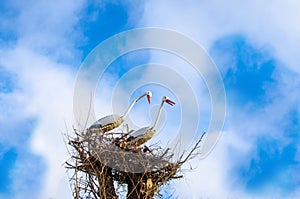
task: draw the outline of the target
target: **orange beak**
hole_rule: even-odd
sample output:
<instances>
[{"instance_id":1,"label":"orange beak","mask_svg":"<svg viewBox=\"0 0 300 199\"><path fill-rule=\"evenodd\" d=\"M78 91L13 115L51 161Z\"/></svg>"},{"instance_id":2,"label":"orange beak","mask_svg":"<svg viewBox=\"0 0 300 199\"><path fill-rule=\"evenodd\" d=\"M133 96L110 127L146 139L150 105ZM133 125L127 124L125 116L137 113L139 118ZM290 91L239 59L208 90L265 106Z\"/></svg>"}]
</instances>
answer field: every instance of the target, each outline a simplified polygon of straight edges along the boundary
<instances>
[{"instance_id":1,"label":"orange beak","mask_svg":"<svg viewBox=\"0 0 300 199\"><path fill-rule=\"evenodd\" d=\"M170 105L172 106L175 105L175 102L172 101L168 99L165 101Z\"/></svg>"},{"instance_id":2,"label":"orange beak","mask_svg":"<svg viewBox=\"0 0 300 199\"><path fill-rule=\"evenodd\" d=\"M149 105L150 103L151 96L149 95L147 95L147 98Z\"/></svg>"}]
</instances>

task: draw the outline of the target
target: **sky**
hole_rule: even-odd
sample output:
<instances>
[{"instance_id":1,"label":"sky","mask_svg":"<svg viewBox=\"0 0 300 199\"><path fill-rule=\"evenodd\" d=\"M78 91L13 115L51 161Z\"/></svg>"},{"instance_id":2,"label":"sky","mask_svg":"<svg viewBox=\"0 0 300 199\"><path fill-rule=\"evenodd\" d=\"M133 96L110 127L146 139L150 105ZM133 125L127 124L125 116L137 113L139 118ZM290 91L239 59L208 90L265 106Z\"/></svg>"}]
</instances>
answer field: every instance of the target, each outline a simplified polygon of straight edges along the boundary
<instances>
[{"instance_id":1,"label":"sky","mask_svg":"<svg viewBox=\"0 0 300 199\"><path fill-rule=\"evenodd\" d=\"M300 4L297 0L278 1L238 1L234 0L214 1L142 1L135 3L128 1L85 0L39 1L30 0L25 2L5 0L0 2L0 166L0 198L72 198L64 163L68 157L62 134L72 132L72 126L76 123L73 113L73 97L76 78L81 64L96 46L110 37L121 32L135 28L156 27L171 30L184 35L201 45L215 63L222 78L226 94L226 116L221 135L211 153L204 158L196 158L190 163L195 170L185 172L185 179L176 181L163 189L167 195L171 193L173 197L185 198L300 198L300 192L300 94L300 58L298 54L300 47L300 23L299 18ZM206 131L210 116L210 91L206 89L204 81L190 70L185 69L189 67L180 57L153 50L144 50L124 55L108 67L98 85L95 100L96 118L110 114L111 110L112 90L118 81L122 83L134 82L137 75L145 79L158 78L174 85L174 75L155 74L146 66L138 71L131 70L136 66L158 63L180 74L191 87L200 110L199 132ZM149 124L164 92L179 102L185 92L175 94L166 86L154 84L134 88L131 95L121 90L112 100L123 110L126 103L147 88L153 91L153 107L146 106L144 102L138 103L131 115L131 119L138 126ZM166 106L163 112L165 124L161 125L172 131L177 129L182 108L191 101L184 100L173 109ZM167 140L171 136L163 131L154 140ZM190 111L191 121L195 113ZM126 97L118 102L122 95ZM148 117L143 117L148 110Z\"/></svg>"}]
</instances>

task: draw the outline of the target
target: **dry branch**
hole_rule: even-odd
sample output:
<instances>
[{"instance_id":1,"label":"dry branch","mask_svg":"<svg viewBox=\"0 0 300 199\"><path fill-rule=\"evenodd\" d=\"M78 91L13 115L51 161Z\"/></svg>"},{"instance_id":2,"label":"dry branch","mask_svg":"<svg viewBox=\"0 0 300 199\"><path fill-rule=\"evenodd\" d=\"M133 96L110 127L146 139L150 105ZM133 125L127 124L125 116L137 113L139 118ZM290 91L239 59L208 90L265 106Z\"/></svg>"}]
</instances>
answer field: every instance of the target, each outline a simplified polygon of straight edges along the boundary
<instances>
[{"instance_id":1,"label":"dry branch","mask_svg":"<svg viewBox=\"0 0 300 199\"><path fill-rule=\"evenodd\" d=\"M119 189L118 186L127 185L127 198L132 199L162 197L159 191L161 187L171 180L183 177L180 169L183 164L193 158L198 154L199 147L205 133L201 137L187 155L183 158L184 154L174 163L169 162L172 157L169 150L154 146L148 147L147 146L131 148L126 148L125 140L128 132L108 133L104 134L100 132L78 132L75 128L73 137L67 136L69 148L70 158L65 164L70 174L70 182L73 192L74 199L89 198L112 199L122 195L122 189Z\"/></svg>"}]
</instances>

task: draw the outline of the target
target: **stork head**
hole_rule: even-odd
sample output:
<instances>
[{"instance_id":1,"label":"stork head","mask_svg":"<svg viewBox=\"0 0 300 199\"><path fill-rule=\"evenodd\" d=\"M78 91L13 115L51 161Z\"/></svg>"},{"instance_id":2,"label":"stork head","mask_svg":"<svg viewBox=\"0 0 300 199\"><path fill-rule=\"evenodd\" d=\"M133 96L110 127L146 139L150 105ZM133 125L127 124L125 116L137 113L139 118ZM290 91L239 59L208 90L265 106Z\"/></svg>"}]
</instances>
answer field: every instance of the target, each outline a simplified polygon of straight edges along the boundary
<instances>
[{"instance_id":1,"label":"stork head","mask_svg":"<svg viewBox=\"0 0 300 199\"><path fill-rule=\"evenodd\" d=\"M163 101L167 103L172 106L175 105L175 101L174 103L173 101L168 98L170 97L164 96Z\"/></svg>"},{"instance_id":2,"label":"stork head","mask_svg":"<svg viewBox=\"0 0 300 199\"><path fill-rule=\"evenodd\" d=\"M150 101L152 96L152 92L151 91L147 91L146 94L148 102L150 105Z\"/></svg>"}]
</instances>

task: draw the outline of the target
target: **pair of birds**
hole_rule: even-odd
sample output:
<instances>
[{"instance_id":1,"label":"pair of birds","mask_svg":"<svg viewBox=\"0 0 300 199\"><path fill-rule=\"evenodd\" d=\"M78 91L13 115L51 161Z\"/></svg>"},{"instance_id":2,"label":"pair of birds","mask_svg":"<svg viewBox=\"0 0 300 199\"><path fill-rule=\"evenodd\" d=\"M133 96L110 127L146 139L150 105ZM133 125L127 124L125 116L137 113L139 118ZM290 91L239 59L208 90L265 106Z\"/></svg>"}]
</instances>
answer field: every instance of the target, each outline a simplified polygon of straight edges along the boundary
<instances>
[{"instance_id":1,"label":"pair of birds","mask_svg":"<svg viewBox=\"0 0 300 199\"><path fill-rule=\"evenodd\" d=\"M120 126L125 120L129 113L137 102L144 97L148 97L147 98L149 105L152 95L151 91L147 91L147 92L135 99L130 105L124 114L120 116L121 115L110 115L102 118L98 120L88 128L88 131L92 131L94 130L99 131L103 133L110 131ZM172 106L175 105L175 102L171 101L168 96L164 96L161 103L156 119L153 125L154 126L150 126L139 129L131 133L130 132L130 136L126 141L126 146L130 148L131 147L136 147L141 145L149 140L153 137L156 132L156 129L161 113L164 103L166 103Z\"/></svg>"}]
</instances>

